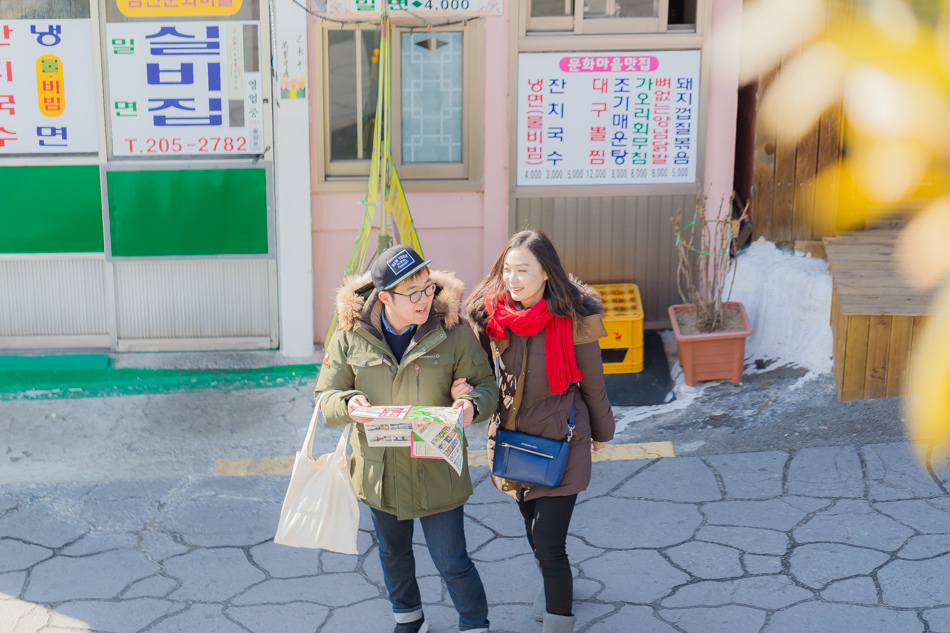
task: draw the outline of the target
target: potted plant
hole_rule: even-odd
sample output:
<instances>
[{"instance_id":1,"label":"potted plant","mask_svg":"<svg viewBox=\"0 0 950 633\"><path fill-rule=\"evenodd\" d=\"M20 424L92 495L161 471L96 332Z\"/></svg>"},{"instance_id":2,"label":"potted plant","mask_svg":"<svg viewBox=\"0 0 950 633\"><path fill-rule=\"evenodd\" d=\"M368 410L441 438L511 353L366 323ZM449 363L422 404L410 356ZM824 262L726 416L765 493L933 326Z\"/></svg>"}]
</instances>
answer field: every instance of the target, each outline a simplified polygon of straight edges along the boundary
<instances>
[{"instance_id":1,"label":"potted plant","mask_svg":"<svg viewBox=\"0 0 950 633\"><path fill-rule=\"evenodd\" d=\"M694 386L700 380L728 379L734 383L741 382L744 362L745 340L753 331L742 303L729 301L732 285L723 302L730 263L730 255L735 229L746 217L745 209L737 221L730 218L711 220L705 218L704 199L701 194L697 198L692 221L684 225L680 209L672 218L678 259L677 276L677 289L683 303L670 306L668 312L677 345L679 361L683 368L686 385Z\"/></svg>"}]
</instances>

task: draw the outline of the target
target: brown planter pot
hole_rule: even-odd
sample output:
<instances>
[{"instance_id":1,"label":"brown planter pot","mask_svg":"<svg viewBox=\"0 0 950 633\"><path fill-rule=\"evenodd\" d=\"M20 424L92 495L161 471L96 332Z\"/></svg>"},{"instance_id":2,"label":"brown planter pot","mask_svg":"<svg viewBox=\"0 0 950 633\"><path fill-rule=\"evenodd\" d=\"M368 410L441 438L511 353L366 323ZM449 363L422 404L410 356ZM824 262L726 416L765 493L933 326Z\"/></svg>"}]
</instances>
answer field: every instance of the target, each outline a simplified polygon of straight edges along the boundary
<instances>
[{"instance_id":1,"label":"brown planter pot","mask_svg":"<svg viewBox=\"0 0 950 633\"><path fill-rule=\"evenodd\" d=\"M668 312L677 345L679 361L683 368L686 385L693 386L700 380L709 380L728 379L734 383L741 383L744 360L745 340L753 331L743 304L736 302L727 302L725 307L739 309L745 328L739 331L692 334L684 334L680 332L676 314L695 310L694 306L681 304L670 306Z\"/></svg>"}]
</instances>

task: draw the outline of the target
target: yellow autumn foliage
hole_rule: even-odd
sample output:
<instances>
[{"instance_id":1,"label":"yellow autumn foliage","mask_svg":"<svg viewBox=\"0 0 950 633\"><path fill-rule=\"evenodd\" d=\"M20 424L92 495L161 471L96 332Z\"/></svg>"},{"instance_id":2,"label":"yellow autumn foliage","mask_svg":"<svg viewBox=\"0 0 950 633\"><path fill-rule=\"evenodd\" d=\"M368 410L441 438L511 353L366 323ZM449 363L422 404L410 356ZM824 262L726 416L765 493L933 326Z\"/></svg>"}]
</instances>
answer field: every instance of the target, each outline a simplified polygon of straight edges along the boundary
<instances>
[{"instance_id":1,"label":"yellow autumn foliage","mask_svg":"<svg viewBox=\"0 0 950 633\"><path fill-rule=\"evenodd\" d=\"M870 0L843 4L840 0L758 0L745 3L742 20L723 32L726 38L742 33L740 73L743 81L753 81L769 71L804 41L802 52L787 62L761 99L759 119L793 143L813 129L824 112L841 103L845 127L845 156L831 168L839 185L833 194L818 188L816 212L832 215L839 230L858 228L874 217L904 210L915 214L901 235L897 256L911 286L939 288L921 340L916 340L905 403L908 436L924 459L932 448L934 458L946 459L950 450L950 247L950 84L950 1Z\"/></svg>"}]
</instances>

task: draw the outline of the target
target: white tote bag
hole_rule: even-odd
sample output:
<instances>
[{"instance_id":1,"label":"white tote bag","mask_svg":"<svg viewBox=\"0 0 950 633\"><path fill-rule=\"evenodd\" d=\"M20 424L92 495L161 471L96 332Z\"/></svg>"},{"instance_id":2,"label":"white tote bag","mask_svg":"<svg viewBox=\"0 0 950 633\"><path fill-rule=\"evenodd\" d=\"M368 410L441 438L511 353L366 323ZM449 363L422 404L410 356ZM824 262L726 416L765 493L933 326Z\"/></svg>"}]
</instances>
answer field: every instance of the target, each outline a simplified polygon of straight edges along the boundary
<instances>
[{"instance_id":1,"label":"white tote bag","mask_svg":"<svg viewBox=\"0 0 950 633\"><path fill-rule=\"evenodd\" d=\"M334 452L322 455L315 460L312 456L312 444L318 419L322 416L320 405L325 391L318 400L301 450L296 455L290 482L286 493L274 542L287 546L321 549L347 554L357 554L357 537L359 522L359 504L349 476L346 450L351 424L345 428Z\"/></svg>"}]
</instances>

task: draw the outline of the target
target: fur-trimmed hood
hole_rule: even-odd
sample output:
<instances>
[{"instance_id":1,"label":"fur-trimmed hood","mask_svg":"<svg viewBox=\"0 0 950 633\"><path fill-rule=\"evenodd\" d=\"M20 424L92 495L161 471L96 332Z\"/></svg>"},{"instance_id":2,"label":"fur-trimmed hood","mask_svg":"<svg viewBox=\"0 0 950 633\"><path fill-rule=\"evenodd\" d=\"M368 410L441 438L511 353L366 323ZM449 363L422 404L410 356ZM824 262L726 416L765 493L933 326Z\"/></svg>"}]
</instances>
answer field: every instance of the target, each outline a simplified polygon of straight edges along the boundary
<instances>
[{"instance_id":1,"label":"fur-trimmed hood","mask_svg":"<svg viewBox=\"0 0 950 633\"><path fill-rule=\"evenodd\" d=\"M602 299L598 291L588 285L583 283L570 274L570 279L574 285L578 288L582 296L582 303L591 315L597 314L603 316L605 312Z\"/></svg>"},{"instance_id":2,"label":"fur-trimmed hood","mask_svg":"<svg viewBox=\"0 0 950 633\"><path fill-rule=\"evenodd\" d=\"M378 292L372 285L370 272L362 275L349 277L337 291L336 302L337 326L344 331L352 331L361 322L368 325L372 322L371 317L378 300ZM462 295L464 291L464 283L452 272L430 269L430 277L437 285L431 312L441 316L446 330L450 330L460 324Z\"/></svg>"}]
</instances>

